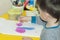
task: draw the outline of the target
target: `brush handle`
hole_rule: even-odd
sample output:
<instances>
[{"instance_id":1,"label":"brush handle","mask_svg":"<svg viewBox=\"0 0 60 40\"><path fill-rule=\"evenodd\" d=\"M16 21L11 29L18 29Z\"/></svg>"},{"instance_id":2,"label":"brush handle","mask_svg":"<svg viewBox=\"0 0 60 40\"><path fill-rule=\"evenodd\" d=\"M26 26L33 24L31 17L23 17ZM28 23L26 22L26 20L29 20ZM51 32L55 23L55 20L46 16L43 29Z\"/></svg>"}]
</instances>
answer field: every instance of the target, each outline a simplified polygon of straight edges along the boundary
<instances>
[{"instance_id":1,"label":"brush handle","mask_svg":"<svg viewBox=\"0 0 60 40\"><path fill-rule=\"evenodd\" d=\"M29 2L29 0L25 0L24 5L25 8L26 6Z\"/></svg>"}]
</instances>

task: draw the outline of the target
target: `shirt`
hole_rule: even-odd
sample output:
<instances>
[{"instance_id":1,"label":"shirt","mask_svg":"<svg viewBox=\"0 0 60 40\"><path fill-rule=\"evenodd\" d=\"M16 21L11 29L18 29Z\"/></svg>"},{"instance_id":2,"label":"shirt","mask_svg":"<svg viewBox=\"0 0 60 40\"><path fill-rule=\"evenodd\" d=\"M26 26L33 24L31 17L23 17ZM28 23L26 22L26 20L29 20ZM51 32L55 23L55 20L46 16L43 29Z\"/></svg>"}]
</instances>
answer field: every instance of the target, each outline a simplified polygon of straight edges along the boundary
<instances>
[{"instance_id":1,"label":"shirt","mask_svg":"<svg viewBox=\"0 0 60 40\"><path fill-rule=\"evenodd\" d=\"M48 28L45 27L42 31L41 36L41 40L60 40L60 25L54 27Z\"/></svg>"}]
</instances>

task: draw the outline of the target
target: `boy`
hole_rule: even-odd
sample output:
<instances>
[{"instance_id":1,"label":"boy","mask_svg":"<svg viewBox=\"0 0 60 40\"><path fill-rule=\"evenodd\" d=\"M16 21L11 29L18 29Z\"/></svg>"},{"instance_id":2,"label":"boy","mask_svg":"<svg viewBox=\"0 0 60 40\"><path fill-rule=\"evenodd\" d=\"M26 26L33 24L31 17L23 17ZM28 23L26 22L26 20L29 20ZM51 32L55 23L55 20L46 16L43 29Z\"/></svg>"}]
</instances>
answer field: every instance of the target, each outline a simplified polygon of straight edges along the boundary
<instances>
[{"instance_id":1,"label":"boy","mask_svg":"<svg viewBox=\"0 0 60 40\"><path fill-rule=\"evenodd\" d=\"M37 0L37 6L38 4L37 8L38 6L38 11L40 12L40 16L42 20L46 22L46 25L42 31L40 38L41 36L41 40L60 40L60 21L59 23L60 19L60 0Z\"/></svg>"},{"instance_id":2,"label":"boy","mask_svg":"<svg viewBox=\"0 0 60 40\"><path fill-rule=\"evenodd\" d=\"M37 0L37 5L39 6L37 6L40 13L40 16L43 21L46 21L46 25L42 31L41 36L41 40L60 40L60 24L59 26L60 22L59 23L60 19L60 0Z\"/></svg>"}]
</instances>

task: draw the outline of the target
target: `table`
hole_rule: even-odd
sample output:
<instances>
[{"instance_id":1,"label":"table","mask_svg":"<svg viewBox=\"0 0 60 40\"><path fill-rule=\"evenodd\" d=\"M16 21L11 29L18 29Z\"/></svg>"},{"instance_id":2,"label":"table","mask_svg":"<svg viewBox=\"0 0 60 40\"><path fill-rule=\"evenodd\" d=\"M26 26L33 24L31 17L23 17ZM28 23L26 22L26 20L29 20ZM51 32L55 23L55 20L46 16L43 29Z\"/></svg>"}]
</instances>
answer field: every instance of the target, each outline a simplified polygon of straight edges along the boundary
<instances>
[{"instance_id":1,"label":"table","mask_svg":"<svg viewBox=\"0 0 60 40\"><path fill-rule=\"evenodd\" d=\"M43 26L42 25L34 24L29 24L30 25L34 27L36 29L34 30L29 31L28 29L25 33L19 33L15 31L16 27L17 27L16 24L18 22L15 21L7 20L3 18L0 18L0 40L14 40L12 39L17 40L22 40L23 37L30 37L34 40L40 40L41 30L42 32ZM23 25L28 25L28 24L27 22L26 24Z\"/></svg>"}]
</instances>

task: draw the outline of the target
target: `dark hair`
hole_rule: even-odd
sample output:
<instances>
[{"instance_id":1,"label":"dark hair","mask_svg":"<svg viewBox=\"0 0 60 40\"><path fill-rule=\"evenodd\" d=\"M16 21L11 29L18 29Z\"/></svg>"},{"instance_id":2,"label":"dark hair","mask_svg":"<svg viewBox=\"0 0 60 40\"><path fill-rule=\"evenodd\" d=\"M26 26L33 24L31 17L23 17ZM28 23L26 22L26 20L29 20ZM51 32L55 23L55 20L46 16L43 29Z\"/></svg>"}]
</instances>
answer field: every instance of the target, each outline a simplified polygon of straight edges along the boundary
<instances>
[{"instance_id":1,"label":"dark hair","mask_svg":"<svg viewBox=\"0 0 60 40\"><path fill-rule=\"evenodd\" d=\"M57 22L60 20L60 0L37 0L37 3L39 6L43 11L47 11L51 16L57 19L56 23Z\"/></svg>"}]
</instances>

